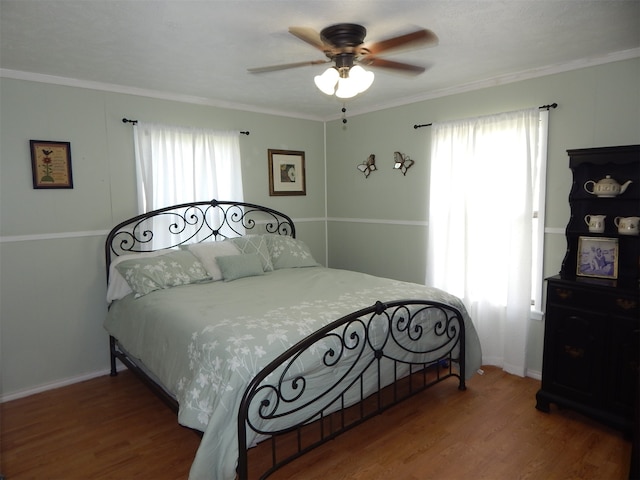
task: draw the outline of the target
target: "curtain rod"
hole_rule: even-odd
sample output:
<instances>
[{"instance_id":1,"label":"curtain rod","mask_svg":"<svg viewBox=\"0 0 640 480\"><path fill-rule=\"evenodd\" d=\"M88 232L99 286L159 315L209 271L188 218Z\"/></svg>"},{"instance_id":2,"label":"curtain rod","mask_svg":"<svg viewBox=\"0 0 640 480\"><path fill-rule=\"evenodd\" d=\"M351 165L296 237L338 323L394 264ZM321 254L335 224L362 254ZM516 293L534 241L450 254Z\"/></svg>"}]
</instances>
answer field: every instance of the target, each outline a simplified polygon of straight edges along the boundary
<instances>
[{"instance_id":1,"label":"curtain rod","mask_svg":"<svg viewBox=\"0 0 640 480\"><path fill-rule=\"evenodd\" d=\"M545 109L548 110L557 108L558 104L554 102L554 103L537 107L541 110ZM424 127L432 126L432 123L429 123L425 124L417 124L412 127L416 129Z\"/></svg>"},{"instance_id":2,"label":"curtain rod","mask_svg":"<svg viewBox=\"0 0 640 480\"><path fill-rule=\"evenodd\" d=\"M123 123L130 123L134 125L137 125L138 122L139 121L130 119L124 118L122 120ZM240 131L240 134L249 136L248 135L251 133L248 131Z\"/></svg>"}]
</instances>

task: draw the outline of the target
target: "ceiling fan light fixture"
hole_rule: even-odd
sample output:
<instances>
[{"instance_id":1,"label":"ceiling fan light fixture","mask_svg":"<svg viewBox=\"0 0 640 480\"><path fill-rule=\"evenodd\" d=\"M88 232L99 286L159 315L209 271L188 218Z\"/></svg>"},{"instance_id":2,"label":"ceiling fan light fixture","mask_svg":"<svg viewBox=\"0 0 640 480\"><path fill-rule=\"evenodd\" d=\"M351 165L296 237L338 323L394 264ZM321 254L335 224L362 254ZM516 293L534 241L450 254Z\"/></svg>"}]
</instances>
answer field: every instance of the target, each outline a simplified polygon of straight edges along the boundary
<instances>
[{"instance_id":1,"label":"ceiling fan light fixture","mask_svg":"<svg viewBox=\"0 0 640 480\"><path fill-rule=\"evenodd\" d=\"M338 87L335 93L336 97L345 99L354 97L354 96L367 90L373 82L374 78L374 74L365 70L360 66L356 65L349 70L346 77L339 78L338 83Z\"/></svg>"},{"instance_id":2,"label":"ceiling fan light fixture","mask_svg":"<svg viewBox=\"0 0 640 480\"><path fill-rule=\"evenodd\" d=\"M324 93L328 95L334 95L337 83L339 78L339 74L337 69L333 67L329 67L323 74L315 76L314 81L318 89Z\"/></svg>"},{"instance_id":3,"label":"ceiling fan light fixture","mask_svg":"<svg viewBox=\"0 0 640 480\"><path fill-rule=\"evenodd\" d=\"M351 68L341 68L339 72L336 67L330 67L321 75L315 76L314 81L317 87L324 93L328 95L335 95L341 99L351 98L365 91L372 85L374 78L374 72L366 71L361 66L357 65Z\"/></svg>"},{"instance_id":4,"label":"ceiling fan light fixture","mask_svg":"<svg viewBox=\"0 0 640 480\"><path fill-rule=\"evenodd\" d=\"M314 77L314 81L318 89L328 96L336 96L340 98L351 98L367 90L374 82L374 73L364 70L359 64L389 69L414 74L419 74L425 71L425 67L389 60L379 57L381 53L407 46L437 45L439 39L431 30L421 29L378 42L363 44L367 31L362 25L341 23L326 27L319 33L311 28L303 27L290 27L289 32L301 40L323 52L328 59L299 62L248 69L252 73L259 73L276 71L310 65L318 65L330 62L334 64L321 74Z\"/></svg>"}]
</instances>

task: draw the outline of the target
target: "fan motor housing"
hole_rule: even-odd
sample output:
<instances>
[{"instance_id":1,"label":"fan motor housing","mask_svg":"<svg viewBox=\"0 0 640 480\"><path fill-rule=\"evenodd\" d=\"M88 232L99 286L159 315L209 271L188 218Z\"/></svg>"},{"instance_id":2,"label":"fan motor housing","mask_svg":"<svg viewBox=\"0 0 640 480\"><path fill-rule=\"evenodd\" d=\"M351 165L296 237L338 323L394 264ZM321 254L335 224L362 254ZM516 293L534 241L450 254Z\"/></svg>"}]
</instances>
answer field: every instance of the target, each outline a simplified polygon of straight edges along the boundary
<instances>
[{"instance_id":1,"label":"fan motor housing","mask_svg":"<svg viewBox=\"0 0 640 480\"><path fill-rule=\"evenodd\" d=\"M362 44L366 35L366 28L360 25L347 23L343 23L330 26L323 29L320 34L322 40L325 42L337 47L355 47Z\"/></svg>"}]
</instances>

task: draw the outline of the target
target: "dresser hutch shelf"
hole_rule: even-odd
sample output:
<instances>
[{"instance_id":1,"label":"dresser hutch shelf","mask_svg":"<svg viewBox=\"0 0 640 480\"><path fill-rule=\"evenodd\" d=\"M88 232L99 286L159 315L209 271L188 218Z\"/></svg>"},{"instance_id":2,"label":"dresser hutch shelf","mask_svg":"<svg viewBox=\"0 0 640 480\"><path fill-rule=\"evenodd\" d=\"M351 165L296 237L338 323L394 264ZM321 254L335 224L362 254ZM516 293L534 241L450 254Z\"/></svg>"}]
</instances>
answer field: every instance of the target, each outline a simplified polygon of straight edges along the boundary
<instances>
[{"instance_id":1,"label":"dresser hutch shelf","mask_svg":"<svg viewBox=\"0 0 640 480\"><path fill-rule=\"evenodd\" d=\"M536 395L536 408L544 412L550 412L550 404L572 409L631 435L637 421L640 344L640 236L619 234L614 222L615 217L640 216L640 145L629 146L568 150L570 168L573 175L573 182L569 197L571 216L566 229L567 250L559 274L547 279L543 364L541 388ZM617 243L618 275L601 278L578 274L578 251L581 237L588 240L601 238ZM612 198L598 197L585 191L584 183L590 180L598 181L608 175L622 184L632 180L624 192ZM606 215L604 233L591 233L584 219L586 215Z\"/></svg>"}]
</instances>

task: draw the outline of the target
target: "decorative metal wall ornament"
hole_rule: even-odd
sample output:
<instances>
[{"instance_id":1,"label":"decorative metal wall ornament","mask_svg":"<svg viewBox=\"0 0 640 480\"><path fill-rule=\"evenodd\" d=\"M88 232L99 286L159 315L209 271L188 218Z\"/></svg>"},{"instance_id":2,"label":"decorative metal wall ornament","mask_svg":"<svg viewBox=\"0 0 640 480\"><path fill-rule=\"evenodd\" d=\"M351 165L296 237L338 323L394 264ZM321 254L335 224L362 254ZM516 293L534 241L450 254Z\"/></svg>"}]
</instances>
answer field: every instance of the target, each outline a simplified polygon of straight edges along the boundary
<instances>
[{"instance_id":1,"label":"decorative metal wall ornament","mask_svg":"<svg viewBox=\"0 0 640 480\"><path fill-rule=\"evenodd\" d=\"M405 176L407 171L415 162L407 155L405 155L400 152L396 151L394 154L394 169L399 169Z\"/></svg>"},{"instance_id":2,"label":"decorative metal wall ornament","mask_svg":"<svg viewBox=\"0 0 640 480\"><path fill-rule=\"evenodd\" d=\"M375 164L375 156L374 154L370 154L367 160L361 164L357 165L358 171L359 170L364 173L366 179L369 175L372 171L378 170Z\"/></svg>"}]
</instances>

